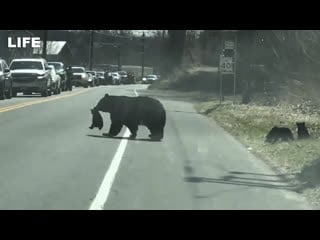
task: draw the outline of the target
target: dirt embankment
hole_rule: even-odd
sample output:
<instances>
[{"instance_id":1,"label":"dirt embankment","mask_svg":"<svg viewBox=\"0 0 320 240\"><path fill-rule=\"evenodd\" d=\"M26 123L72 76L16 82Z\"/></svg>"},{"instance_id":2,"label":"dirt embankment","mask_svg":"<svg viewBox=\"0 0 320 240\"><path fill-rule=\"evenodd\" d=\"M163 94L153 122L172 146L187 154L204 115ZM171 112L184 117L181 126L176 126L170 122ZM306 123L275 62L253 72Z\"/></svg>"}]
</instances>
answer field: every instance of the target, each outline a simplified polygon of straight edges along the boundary
<instances>
[{"instance_id":1,"label":"dirt embankment","mask_svg":"<svg viewBox=\"0 0 320 240\"><path fill-rule=\"evenodd\" d=\"M160 89L167 90L167 89L183 91L200 91L207 92L215 90L217 86L218 82L218 69L214 67L192 67L194 68L183 69L179 69L175 71L171 74L169 79L164 79L158 82L151 85L148 89Z\"/></svg>"}]
</instances>

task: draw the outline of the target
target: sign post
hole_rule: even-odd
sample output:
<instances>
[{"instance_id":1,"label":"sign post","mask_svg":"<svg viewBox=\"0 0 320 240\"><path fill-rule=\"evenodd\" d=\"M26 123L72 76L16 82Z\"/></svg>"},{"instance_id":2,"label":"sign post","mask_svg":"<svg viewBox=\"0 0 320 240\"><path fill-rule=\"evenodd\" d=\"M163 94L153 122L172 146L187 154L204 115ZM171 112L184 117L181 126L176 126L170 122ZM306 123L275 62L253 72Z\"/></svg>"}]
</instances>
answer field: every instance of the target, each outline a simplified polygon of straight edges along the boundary
<instances>
[{"instance_id":1,"label":"sign post","mask_svg":"<svg viewBox=\"0 0 320 240\"><path fill-rule=\"evenodd\" d=\"M237 55L237 34L235 34L235 46L234 53L235 51L234 58L234 93L233 104L235 104L236 100L236 71Z\"/></svg>"},{"instance_id":2,"label":"sign post","mask_svg":"<svg viewBox=\"0 0 320 240\"><path fill-rule=\"evenodd\" d=\"M220 56L219 72L220 88L220 105L223 100L224 102L223 89L223 76L228 75L233 75L233 103L235 103L236 87L236 64L237 58L236 60L237 55L236 53L237 49L236 48L237 44L237 40L236 33L234 37L234 38L229 39L231 38L226 39L222 38L222 53Z\"/></svg>"}]
</instances>

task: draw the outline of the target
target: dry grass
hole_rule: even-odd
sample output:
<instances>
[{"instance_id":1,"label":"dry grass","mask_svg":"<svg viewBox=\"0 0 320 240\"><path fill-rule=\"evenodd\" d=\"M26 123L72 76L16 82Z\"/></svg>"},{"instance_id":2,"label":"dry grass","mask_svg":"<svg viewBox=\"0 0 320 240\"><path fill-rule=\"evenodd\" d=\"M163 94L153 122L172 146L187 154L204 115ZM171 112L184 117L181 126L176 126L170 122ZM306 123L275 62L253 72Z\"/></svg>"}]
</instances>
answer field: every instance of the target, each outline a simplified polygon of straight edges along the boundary
<instances>
[{"instance_id":1,"label":"dry grass","mask_svg":"<svg viewBox=\"0 0 320 240\"><path fill-rule=\"evenodd\" d=\"M218 101L208 101L195 105L198 112L205 114L210 118L214 120L228 132L234 136L257 156L268 163L275 171L281 174L293 174L292 180L298 181L297 176L301 176L300 180L307 182L308 187L302 190L306 197L313 203L319 207L320 201L320 167L309 167L310 164L316 164L320 166L320 114L316 112L310 114L306 114L302 112L297 108L288 104L281 104L271 107L266 106L244 105L237 104L233 105L231 101L225 101L220 105ZM305 140L296 140L289 143L285 142L281 142L274 144L269 144L264 142L267 132L274 126L287 126L293 131L295 139L297 138L296 129L296 121L305 121L312 138Z\"/></svg>"},{"instance_id":2,"label":"dry grass","mask_svg":"<svg viewBox=\"0 0 320 240\"><path fill-rule=\"evenodd\" d=\"M208 112L208 109L216 109L207 114L229 132L235 136L254 151L265 156L278 164L280 168L286 169L286 171L301 171L304 165L320 156L320 119L318 114L307 115L294 111L287 106L278 106L274 107L241 105L234 105L230 102L226 102L219 106L218 102L211 101L202 103L196 106L200 113ZM296 141L289 143L266 144L264 141L267 133L274 126L287 126L294 132L296 137L296 121L305 121L313 138L301 141Z\"/></svg>"}]
</instances>

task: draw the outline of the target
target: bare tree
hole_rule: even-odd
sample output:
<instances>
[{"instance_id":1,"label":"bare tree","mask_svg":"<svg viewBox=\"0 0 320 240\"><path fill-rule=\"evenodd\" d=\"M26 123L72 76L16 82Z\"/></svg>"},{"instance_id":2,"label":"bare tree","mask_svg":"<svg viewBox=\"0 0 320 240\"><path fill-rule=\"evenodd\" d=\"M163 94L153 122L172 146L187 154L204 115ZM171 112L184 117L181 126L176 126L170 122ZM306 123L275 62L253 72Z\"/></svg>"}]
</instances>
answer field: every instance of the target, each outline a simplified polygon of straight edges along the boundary
<instances>
[{"instance_id":1,"label":"bare tree","mask_svg":"<svg viewBox=\"0 0 320 240\"><path fill-rule=\"evenodd\" d=\"M167 54L170 60L171 68L172 69L181 65L183 56L185 43L186 35L186 30L168 30L168 37L169 35L168 43L167 48L168 46L168 50Z\"/></svg>"},{"instance_id":2,"label":"bare tree","mask_svg":"<svg viewBox=\"0 0 320 240\"><path fill-rule=\"evenodd\" d=\"M238 66L237 71L238 77L241 83L242 99L242 103L246 104L250 102L251 98L251 80L250 67L252 62L253 46L256 30L240 30L238 33Z\"/></svg>"}]
</instances>

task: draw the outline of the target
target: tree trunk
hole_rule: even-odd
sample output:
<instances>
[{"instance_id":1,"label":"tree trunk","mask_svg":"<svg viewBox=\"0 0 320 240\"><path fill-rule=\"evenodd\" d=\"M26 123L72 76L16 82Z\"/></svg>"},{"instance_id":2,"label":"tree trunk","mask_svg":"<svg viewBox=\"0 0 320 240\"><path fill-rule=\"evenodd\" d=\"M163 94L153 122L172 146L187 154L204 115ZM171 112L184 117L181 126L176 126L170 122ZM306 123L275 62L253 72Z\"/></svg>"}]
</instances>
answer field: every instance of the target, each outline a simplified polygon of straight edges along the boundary
<instances>
[{"instance_id":1,"label":"tree trunk","mask_svg":"<svg viewBox=\"0 0 320 240\"><path fill-rule=\"evenodd\" d=\"M241 83L242 98L242 102L243 104L247 104L250 102L252 93L251 88L251 83L250 66L252 63L252 55L254 43L255 34L255 30L240 30L238 33L238 48L237 46L238 52L238 76Z\"/></svg>"},{"instance_id":2,"label":"tree trunk","mask_svg":"<svg viewBox=\"0 0 320 240\"><path fill-rule=\"evenodd\" d=\"M171 61L169 61L171 65L170 68L173 69L180 66L182 62L184 49L186 34L186 30L168 30L169 39L168 50L169 50L168 53L167 53L170 60Z\"/></svg>"},{"instance_id":3,"label":"tree trunk","mask_svg":"<svg viewBox=\"0 0 320 240\"><path fill-rule=\"evenodd\" d=\"M44 30L43 45L42 54L42 58L46 59L47 55L47 36L48 30Z\"/></svg>"}]
</instances>

